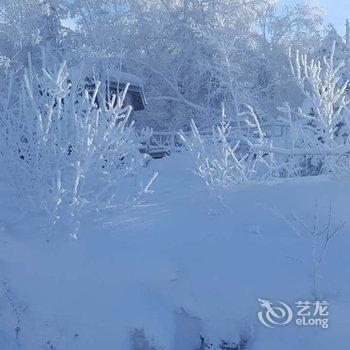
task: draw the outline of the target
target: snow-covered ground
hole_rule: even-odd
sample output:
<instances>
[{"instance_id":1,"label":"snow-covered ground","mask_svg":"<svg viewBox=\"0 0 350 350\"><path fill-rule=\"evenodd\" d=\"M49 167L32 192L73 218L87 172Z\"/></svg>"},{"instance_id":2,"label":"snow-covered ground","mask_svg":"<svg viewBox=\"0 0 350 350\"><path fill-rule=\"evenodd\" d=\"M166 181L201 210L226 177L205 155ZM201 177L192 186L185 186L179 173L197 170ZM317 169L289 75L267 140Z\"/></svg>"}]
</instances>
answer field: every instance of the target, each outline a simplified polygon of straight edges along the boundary
<instances>
[{"instance_id":1,"label":"snow-covered ground","mask_svg":"<svg viewBox=\"0 0 350 350\"><path fill-rule=\"evenodd\" d=\"M48 349L65 350L131 350L130 335L135 329L143 329L145 336L161 350L194 350L200 342L200 335L217 350L221 340L237 342L240 336L250 336L249 350L314 350L349 350L348 330L350 325L350 235L349 216L350 178L336 179L328 177L282 180L273 183L240 185L226 191L222 201L207 191L200 178L188 171L191 165L185 153L151 162L149 172L159 171L158 179L152 187L154 191L144 206L110 219L119 222L117 226L104 227L87 216L82 226L78 240L71 240L63 233L47 242L45 234L40 226L40 218L22 214L12 204L12 194L4 182L0 188L0 350L24 349L29 350ZM330 202L332 206L331 226L344 221L345 225L331 242L320 269L321 274L318 298L329 302L329 328L289 325L267 328L259 322L257 315L261 308L258 298L274 302L283 301L295 309L295 302L301 300L313 300L312 289L312 238L303 225L313 227L317 201L321 219L320 228L328 223Z\"/></svg>"}]
</instances>

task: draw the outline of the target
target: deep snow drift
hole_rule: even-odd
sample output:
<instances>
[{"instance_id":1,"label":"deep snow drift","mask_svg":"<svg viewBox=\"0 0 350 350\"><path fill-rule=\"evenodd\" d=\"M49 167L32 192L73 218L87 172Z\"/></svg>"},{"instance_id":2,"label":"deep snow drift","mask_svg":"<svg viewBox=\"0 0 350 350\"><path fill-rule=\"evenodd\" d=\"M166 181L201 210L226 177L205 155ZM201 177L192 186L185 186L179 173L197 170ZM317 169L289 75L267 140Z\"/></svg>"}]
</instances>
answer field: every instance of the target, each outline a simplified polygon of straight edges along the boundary
<instances>
[{"instance_id":1,"label":"deep snow drift","mask_svg":"<svg viewBox=\"0 0 350 350\"><path fill-rule=\"evenodd\" d=\"M190 172L190 163L185 153L152 162L149 167L150 174L159 170L159 176L153 187L154 193L145 205L111 219L119 224L104 227L87 217L82 225L78 240L71 240L63 233L47 242L45 233L40 224L40 218L21 213L12 204L11 193L5 184L1 182L0 239L0 349L8 350L23 349L27 350L48 349L66 350L131 349L130 334L136 329L143 329L146 336L156 349L177 350L192 350L200 345L200 335L217 350L221 340L236 342L242 334L252 338L248 348L256 350L302 349L319 350L347 350L350 308L350 239L348 218L350 191L350 179L336 179L328 177L282 180L273 183L240 185L225 191L222 201L209 193L198 177ZM313 226L316 201L319 206L321 226L329 221L329 205L332 205L332 223L345 222L345 226L330 243L320 270L318 298L329 302L329 328L297 326L293 323L271 329L260 324L256 315L261 309L258 298L285 302L292 306L299 300L312 300L312 251L313 239L304 226Z\"/></svg>"}]
</instances>

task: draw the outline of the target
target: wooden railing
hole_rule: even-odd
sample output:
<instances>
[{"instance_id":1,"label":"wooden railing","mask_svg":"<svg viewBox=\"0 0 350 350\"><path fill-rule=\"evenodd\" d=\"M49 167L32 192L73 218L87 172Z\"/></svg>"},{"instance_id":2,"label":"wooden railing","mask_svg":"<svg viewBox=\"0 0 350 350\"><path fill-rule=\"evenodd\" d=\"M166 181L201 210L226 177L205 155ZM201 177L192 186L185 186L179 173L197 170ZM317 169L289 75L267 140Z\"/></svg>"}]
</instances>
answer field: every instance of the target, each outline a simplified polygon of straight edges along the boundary
<instances>
[{"instance_id":1,"label":"wooden railing","mask_svg":"<svg viewBox=\"0 0 350 350\"><path fill-rule=\"evenodd\" d=\"M177 151L183 147L183 143L179 135L178 131L164 131L162 132L153 132L151 136L147 141L142 143L141 152L149 154L156 157L161 157L165 154ZM264 134L268 138L278 138L283 136L287 133L288 125L280 123L281 124L262 124L261 128ZM232 127L229 136L231 140L240 140L240 135L249 138L257 137L257 132L255 128L243 127L240 128L236 127ZM211 138L212 134L211 130L201 130L200 133L204 138ZM185 136L190 136L192 132L184 132Z\"/></svg>"}]
</instances>

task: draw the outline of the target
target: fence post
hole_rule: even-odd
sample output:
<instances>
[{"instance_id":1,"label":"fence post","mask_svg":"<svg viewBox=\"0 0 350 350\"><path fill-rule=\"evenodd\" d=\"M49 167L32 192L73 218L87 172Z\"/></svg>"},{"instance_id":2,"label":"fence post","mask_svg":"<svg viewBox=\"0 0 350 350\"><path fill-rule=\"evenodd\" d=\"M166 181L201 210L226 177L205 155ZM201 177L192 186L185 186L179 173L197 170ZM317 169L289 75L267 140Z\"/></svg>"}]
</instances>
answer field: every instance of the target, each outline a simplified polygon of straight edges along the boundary
<instances>
[{"instance_id":1,"label":"fence post","mask_svg":"<svg viewBox=\"0 0 350 350\"><path fill-rule=\"evenodd\" d=\"M146 148L147 152L145 153L149 153L150 151L150 140L152 136L148 138L147 139L146 144Z\"/></svg>"}]
</instances>

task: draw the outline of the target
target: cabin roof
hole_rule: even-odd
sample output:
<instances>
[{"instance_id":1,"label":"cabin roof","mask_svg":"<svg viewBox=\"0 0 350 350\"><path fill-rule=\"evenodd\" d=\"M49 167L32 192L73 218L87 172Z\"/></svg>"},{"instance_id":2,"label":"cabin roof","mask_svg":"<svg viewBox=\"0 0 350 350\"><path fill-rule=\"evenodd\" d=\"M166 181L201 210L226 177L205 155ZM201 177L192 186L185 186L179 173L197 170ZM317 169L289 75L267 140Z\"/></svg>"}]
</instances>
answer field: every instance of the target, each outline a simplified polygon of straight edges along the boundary
<instances>
[{"instance_id":1,"label":"cabin roof","mask_svg":"<svg viewBox=\"0 0 350 350\"><path fill-rule=\"evenodd\" d=\"M100 82L105 81L112 93L119 93L124 90L127 83L130 84L128 89L127 96L130 97L130 102L132 106L134 111L144 110L147 104L142 81L140 77L130 73L124 72L108 72L110 73L101 75L98 79ZM86 67L83 67L83 73L86 77L86 79L90 80L89 76L96 75L91 73L91 69L87 69ZM81 76L82 71L75 67L76 73Z\"/></svg>"},{"instance_id":2,"label":"cabin roof","mask_svg":"<svg viewBox=\"0 0 350 350\"><path fill-rule=\"evenodd\" d=\"M110 81L123 83L125 84L129 82L131 84L129 85L137 86L141 88L143 88L143 86L142 79L139 77L133 74L125 72L116 72L118 73L113 73L106 75L107 80L109 79Z\"/></svg>"}]
</instances>

